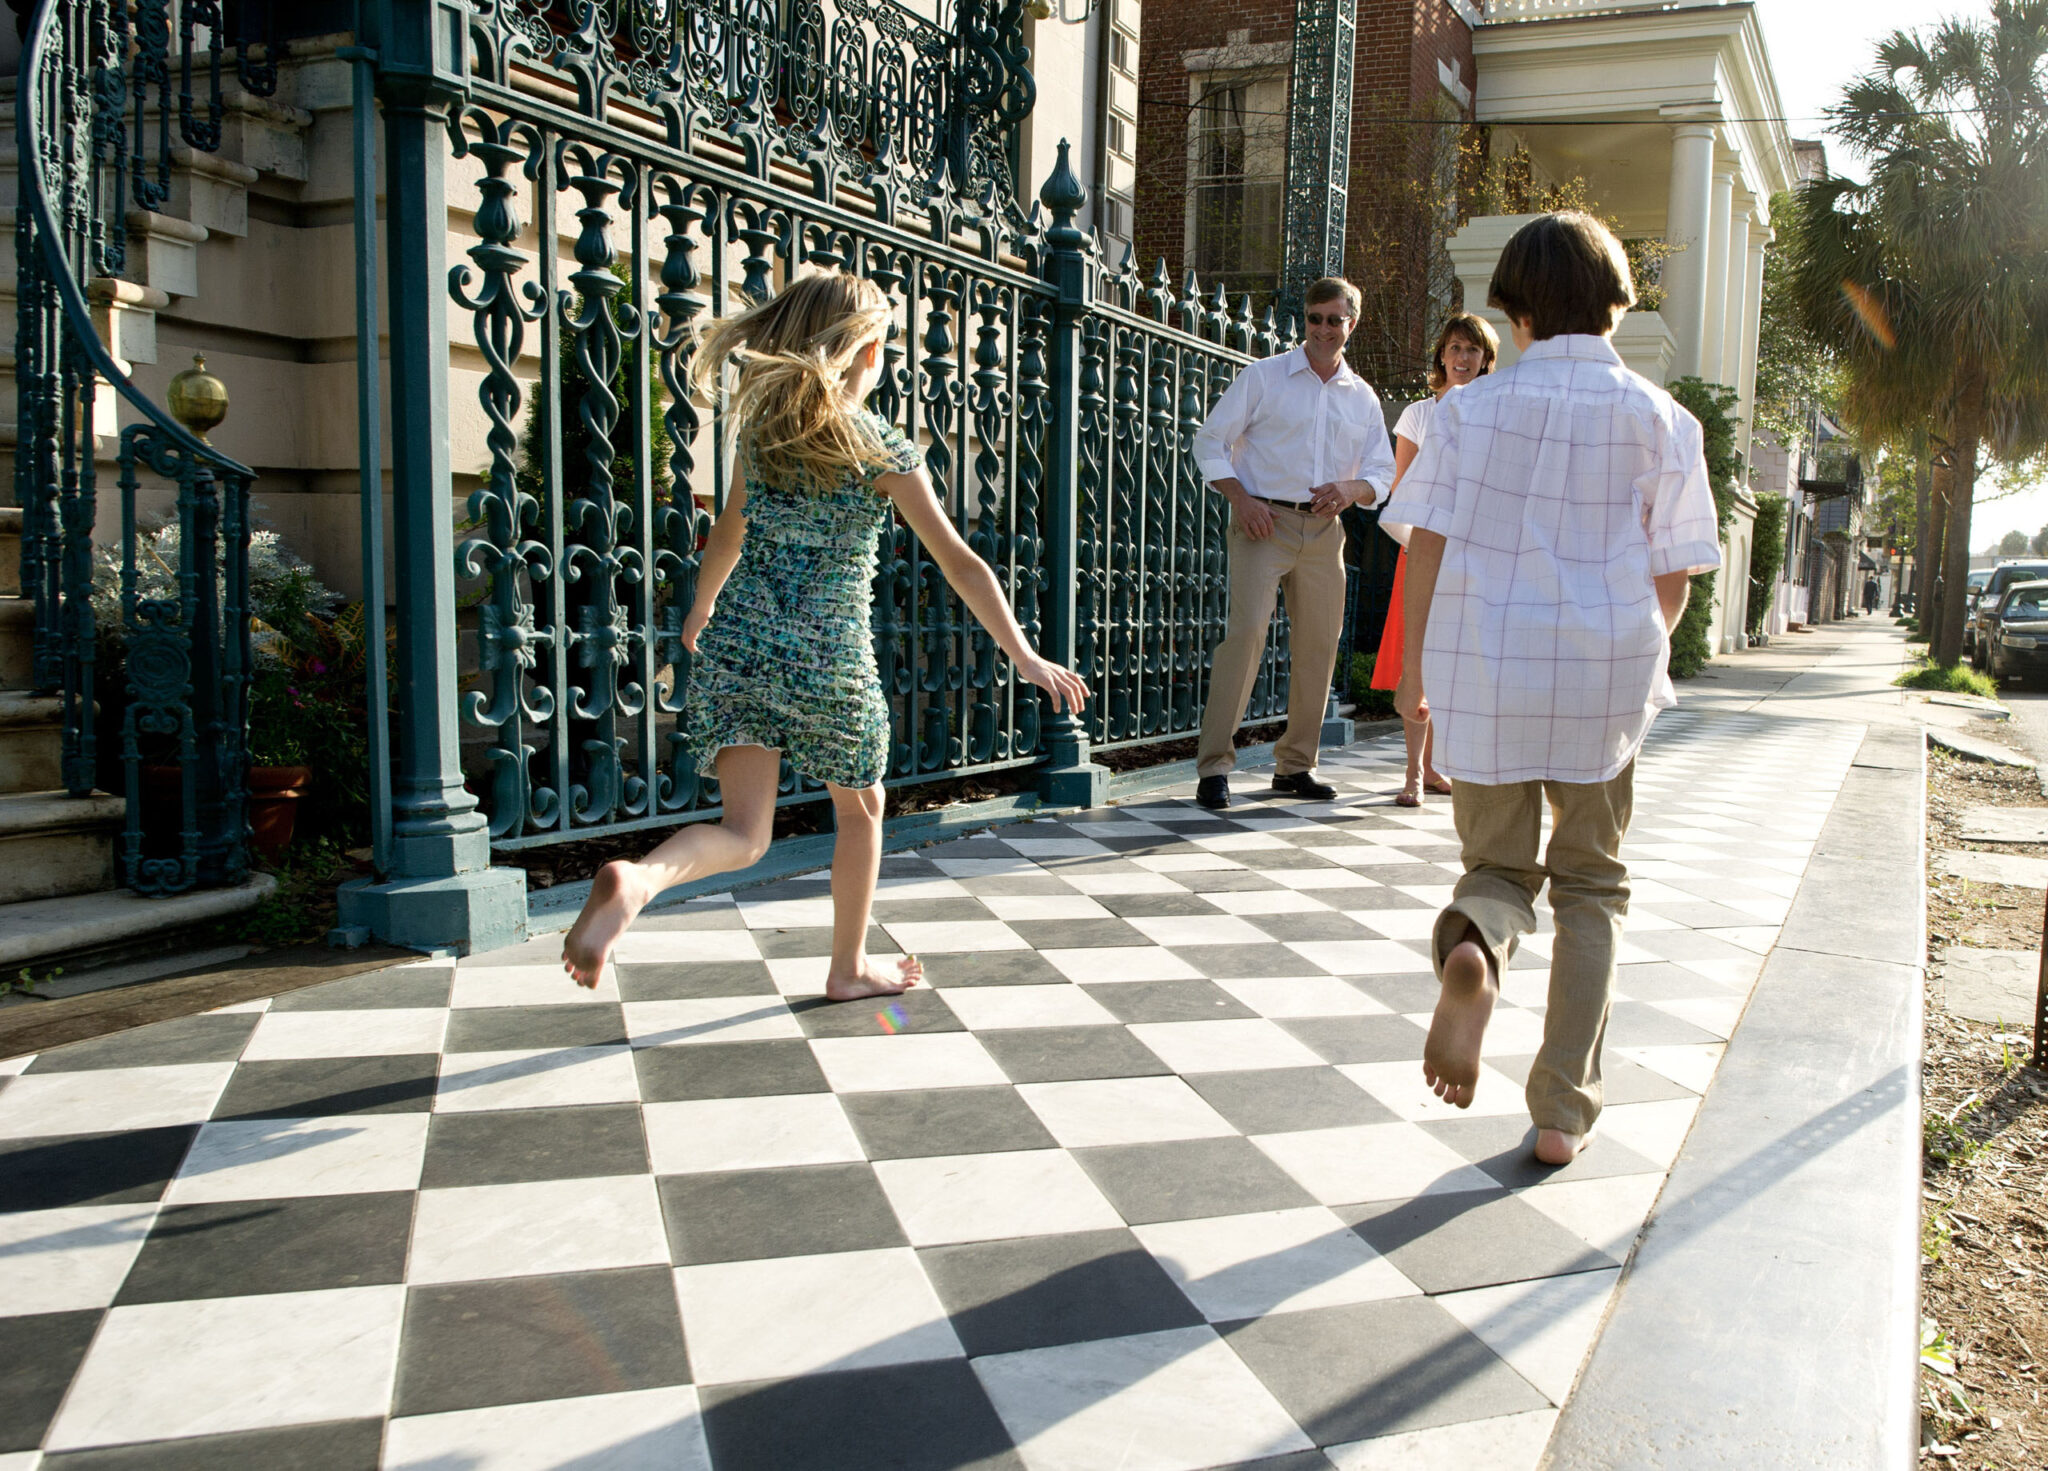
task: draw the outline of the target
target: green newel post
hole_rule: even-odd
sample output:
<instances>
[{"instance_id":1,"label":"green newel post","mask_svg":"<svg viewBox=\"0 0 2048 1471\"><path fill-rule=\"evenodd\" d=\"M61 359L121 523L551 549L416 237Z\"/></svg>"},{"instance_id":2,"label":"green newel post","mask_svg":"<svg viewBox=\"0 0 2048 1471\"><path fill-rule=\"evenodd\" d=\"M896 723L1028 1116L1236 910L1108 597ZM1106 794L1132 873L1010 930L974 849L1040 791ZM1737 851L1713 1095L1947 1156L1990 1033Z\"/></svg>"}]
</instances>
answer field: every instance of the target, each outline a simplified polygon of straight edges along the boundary
<instances>
[{"instance_id":1,"label":"green newel post","mask_svg":"<svg viewBox=\"0 0 2048 1471\"><path fill-rule=\"evenodd\" d=\"M1094 265L1085 250L1086 237L1074 222L1087 193L1070 167L1068 141L1059 143L1057 166L1039 193L1053 223L1046 232L1045 277L1057 292L1051 334L1051 416L1046 458L1051 570L1045 654L1070 668L1075 658L1080 430L1081 323L1094 302ZM1091 760L1087 728L1069 711L1054 715L1046 726L1050 765L1040 775L1040 798L1053 805L1095 807L1107 800L1110 771Z\"/></svg>"},{"instance_id":2,"label":"green newel post","mask_svg":"<svg viewBox=\"0 0 2048 1471\"><path fill-rule=\"evenodd\" d=\"M460 0L364 0L362 41L378 53L377 90L384 117L389 315L389 378L397 620L397 760L393 783L390 873L385 881L357 880L343 886L339 896L341 920L395 944L472 953L517 943L526 937L527 914L524 871L491 867L487 823L460 772L452 477L449 453L449 340L446 322L447 214L445 179L448 113L466 93L466 5ZM378 467L365 465L362 494L377 493Z\"/></svg>"}]
</instances>

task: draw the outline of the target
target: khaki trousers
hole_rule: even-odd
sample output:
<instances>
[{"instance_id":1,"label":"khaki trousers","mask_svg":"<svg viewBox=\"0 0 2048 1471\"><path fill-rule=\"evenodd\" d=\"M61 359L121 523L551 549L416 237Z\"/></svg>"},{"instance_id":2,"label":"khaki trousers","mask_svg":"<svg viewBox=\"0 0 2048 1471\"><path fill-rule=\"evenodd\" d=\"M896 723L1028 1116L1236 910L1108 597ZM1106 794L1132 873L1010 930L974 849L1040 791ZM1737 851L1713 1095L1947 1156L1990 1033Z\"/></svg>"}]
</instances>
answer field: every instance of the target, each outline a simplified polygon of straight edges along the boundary
<instances>
[{"instance_id":1,"label":"khaki trousers","mask_svg":"<svg viewBox=\"0 0 2048 1471\"><path fill-rule=\"evenodd\" d=\"M1228 534L1229 602L1225 637L1213 653L1209 693L1198 744L1197 767L1199 777L1224 775L1235 767L1234 734L1242 720L1263 658L1277 593L1284 588L1290 623L1290 676L1287 727L1275 753L1278 775L1314 771L1332 678L1345 605L1344 532L1340 520L1273 505L1273 531L1262 541L1245 536L1234 513Z\"/></svg>"},{"instance_id":2,"label":"khaki trousers","mask_svg":"<svg viewBox=\"0 0 2048 1471\"><path fill-rule=\"evenodd\" d=\"M1632 816L1633 762L1606 783L1584 784L1538 781L1493 785L1454 780L1453 810L1466 870L1435 926L1433 948L1439 980L1446 953L1464 938L1468 923L1502 977L1520 940L1537 927L1533 902L1547 878L1556 927L1542 1045L1525 1085L1528 1108L1537 1127L1588 1133L1602 1108L1601 1053L1629 893L1627 870L1618 853ZM1539 863L1541 803L1547 797L1552 807L1553 835Z\"/></svg>"}]
</instances>

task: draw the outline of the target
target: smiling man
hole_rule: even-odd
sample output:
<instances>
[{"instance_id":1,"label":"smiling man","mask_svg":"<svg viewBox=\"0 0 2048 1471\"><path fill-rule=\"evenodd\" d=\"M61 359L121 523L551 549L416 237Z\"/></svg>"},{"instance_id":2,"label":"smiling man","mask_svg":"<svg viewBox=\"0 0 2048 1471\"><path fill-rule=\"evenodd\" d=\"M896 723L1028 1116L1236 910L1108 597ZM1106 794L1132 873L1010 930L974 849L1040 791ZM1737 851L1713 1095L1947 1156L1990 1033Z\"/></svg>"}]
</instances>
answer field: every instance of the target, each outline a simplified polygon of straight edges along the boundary
<instances>
[{"instance_id":1,"label":"smiling man","mask_svg":"<svg viewBox=\"0 0 2048 1471\"><path fill-rule=\"evenodd\" d=\"M1384 501L1394 478L1394 458L1376 392L1343 361L1343 348L1357 321L1362 297L1348 281L1332 277L1316 281L1306 292L1304 345L1248 366L1219 400L1193 441L1200 471L1212 488L1230 501L1228 618L1225 636L1213 653L1211 680L1199 743L1197 801L1214 810L1230 805L1227 775L1235 764L1234 738L1259 669L1278 592L1284 589L1290 624L1291 666L1287 728L1277 747L1273 790L1315 800L1333 800L1336 791L1315 778L1319 736L1335 662L1345 602L1344 535L1337 514L1347 506Z\"/></svg>"}]
</instances>

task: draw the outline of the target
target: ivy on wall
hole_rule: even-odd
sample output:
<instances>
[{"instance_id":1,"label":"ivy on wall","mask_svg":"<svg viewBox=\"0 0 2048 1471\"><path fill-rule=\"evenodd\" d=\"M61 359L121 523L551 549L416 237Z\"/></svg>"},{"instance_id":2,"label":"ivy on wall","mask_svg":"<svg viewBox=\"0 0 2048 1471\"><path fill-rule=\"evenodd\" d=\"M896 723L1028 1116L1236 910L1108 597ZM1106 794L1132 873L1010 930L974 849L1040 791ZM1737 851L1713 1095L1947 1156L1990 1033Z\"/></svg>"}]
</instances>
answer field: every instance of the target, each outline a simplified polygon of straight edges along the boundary
<instances>
[{"instance_id":1,"label":"ivy on wall","mask_svg":"<svg viewBox=\"0 0 2048 1471\"><path fill-rule=\"evenodd\" d=\"M1716 509L1718 526L1725 532L1734 511L1733 487L1740 462L1735 443L1738 421L1732 412L1740 397L1735 389L1687 376L1667 385L1674 399L1700 422L1703 433L1703 452ZM1687 607L1672 635L1668 669L1674 680L1695 677L1714 654L1711 628L1713 597L1718 573L1708 572L1694 575Z\"/></svg>"}]
</instances>

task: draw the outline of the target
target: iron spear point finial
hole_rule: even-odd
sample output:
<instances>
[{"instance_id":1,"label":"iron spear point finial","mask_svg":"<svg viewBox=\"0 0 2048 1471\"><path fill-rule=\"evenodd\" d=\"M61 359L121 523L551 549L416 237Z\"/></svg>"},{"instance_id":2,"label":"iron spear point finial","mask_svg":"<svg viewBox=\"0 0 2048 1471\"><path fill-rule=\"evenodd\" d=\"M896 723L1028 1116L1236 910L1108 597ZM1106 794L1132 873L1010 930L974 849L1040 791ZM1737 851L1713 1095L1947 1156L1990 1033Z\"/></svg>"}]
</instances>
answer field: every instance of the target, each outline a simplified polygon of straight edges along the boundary
<instances>
[{"instance_id":1,"label":"iron spear point finial","mask_svg":"<svg viewBox=\"0 0 2048 1471\"><path fill-rule=\"evenodd\" d=\"M1058 154L1055 168L1040 190L1040 199L1051 215L1055 227L1071 227L1075 217L1088 200L1086 190L1071 168L1069 140L1062 138L1058 145Z\"/></svg>"}]
</instances>

